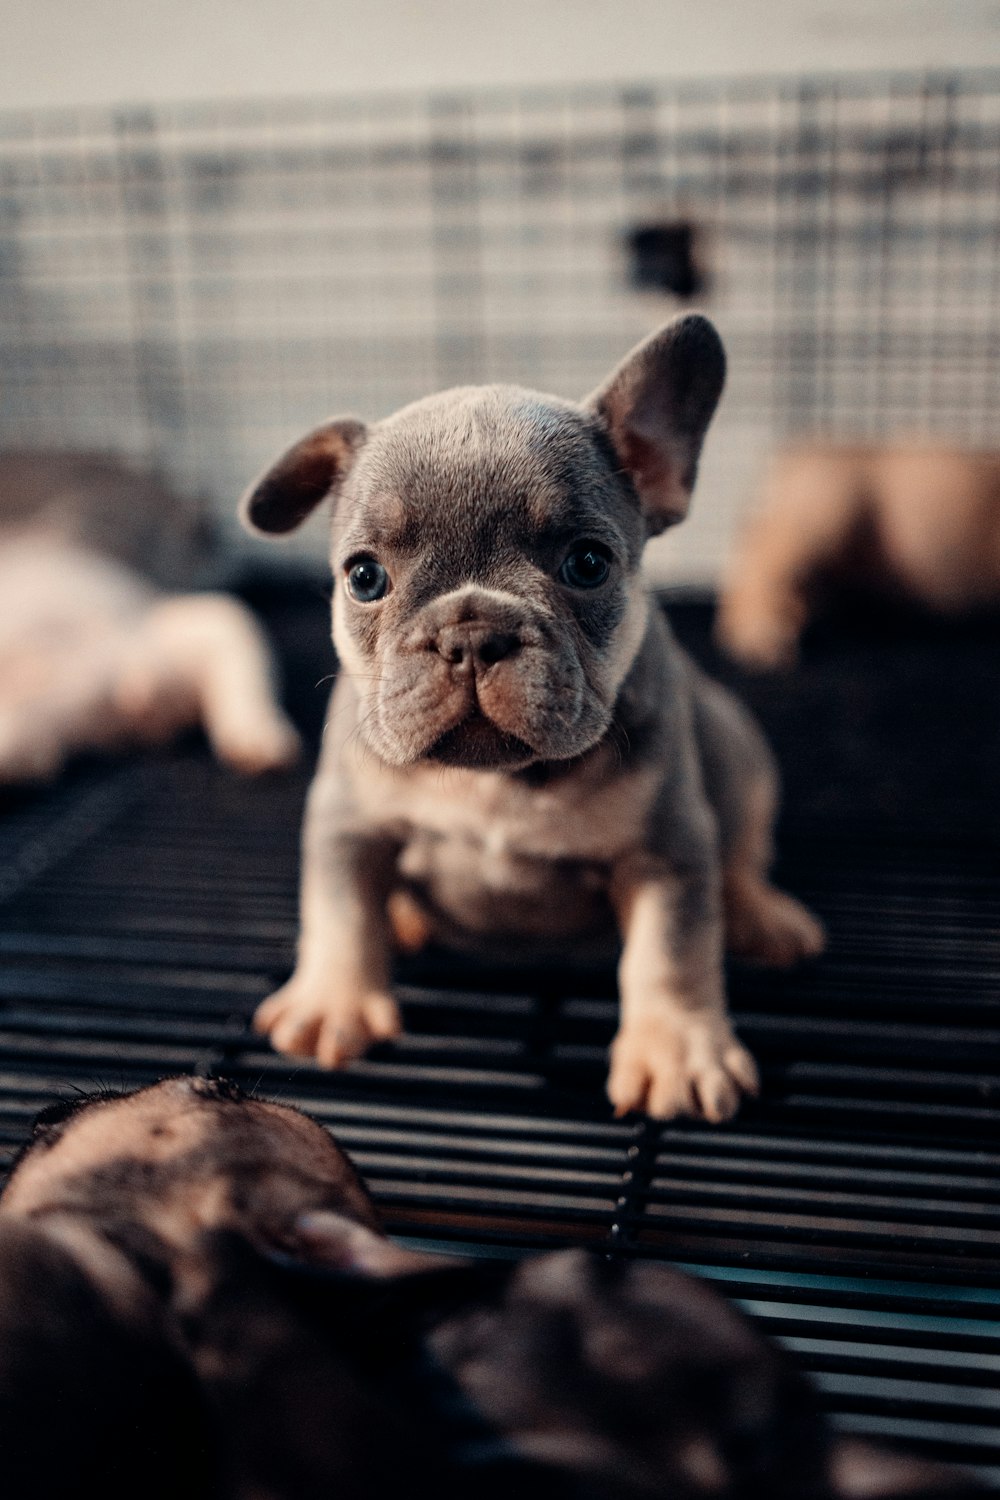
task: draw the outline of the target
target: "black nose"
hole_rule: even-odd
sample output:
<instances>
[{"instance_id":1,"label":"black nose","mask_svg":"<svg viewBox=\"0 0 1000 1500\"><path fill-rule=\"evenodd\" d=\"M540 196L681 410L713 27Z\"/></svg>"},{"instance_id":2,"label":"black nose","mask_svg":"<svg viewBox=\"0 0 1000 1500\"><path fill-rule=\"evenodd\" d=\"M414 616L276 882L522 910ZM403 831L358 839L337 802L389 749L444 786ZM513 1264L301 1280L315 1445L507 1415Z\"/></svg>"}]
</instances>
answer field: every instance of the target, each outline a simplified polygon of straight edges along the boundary
<instances>
[{"instance_id":1,"label":"black nose","mask_svg":"<svg viewBox=\"0 0 1000 1500\"><path fill-rule=\"evenodd\" d=\"M433 639L432 648L450 664L475 670L488 667L517 653L521 646L520 638L513 632L500 630L487 625L474 622L464 622L443 627Z\"/></svg>"}]
</instances>

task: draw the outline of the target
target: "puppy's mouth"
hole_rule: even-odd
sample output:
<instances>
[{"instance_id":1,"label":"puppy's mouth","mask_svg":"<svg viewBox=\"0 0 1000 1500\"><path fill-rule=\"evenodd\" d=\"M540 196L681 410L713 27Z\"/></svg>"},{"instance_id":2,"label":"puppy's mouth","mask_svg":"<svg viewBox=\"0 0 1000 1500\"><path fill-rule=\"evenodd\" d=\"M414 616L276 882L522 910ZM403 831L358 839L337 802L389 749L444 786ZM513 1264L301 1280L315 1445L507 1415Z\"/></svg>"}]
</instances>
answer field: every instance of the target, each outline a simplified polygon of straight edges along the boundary
<instances>
[{"instance_id":1,"label":"puppy's mouth","mask_svg":"<svg viewBox=\"0 0 1000 1500\"><path fill-rule=\"evenodd\" d=\"M477 708L435 741L425 753L428 759L447 766L486 770L519 769L531 764L537 757L535 751L524 740L502 730Z\"/></svg>"}]
</instances>

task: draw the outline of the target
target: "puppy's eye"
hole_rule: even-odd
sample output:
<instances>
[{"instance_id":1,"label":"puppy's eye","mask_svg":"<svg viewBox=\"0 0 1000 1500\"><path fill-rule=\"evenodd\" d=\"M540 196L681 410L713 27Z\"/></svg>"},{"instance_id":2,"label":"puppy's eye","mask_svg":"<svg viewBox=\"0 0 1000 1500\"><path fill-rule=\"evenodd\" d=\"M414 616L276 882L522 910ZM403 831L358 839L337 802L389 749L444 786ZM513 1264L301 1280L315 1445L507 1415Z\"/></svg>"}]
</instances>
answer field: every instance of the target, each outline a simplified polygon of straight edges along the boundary
<instances>
[{"instance_id":1,"label":"puppy's eye","mask_svg":"<svg viewBox=\"0 0 1000 1500\"><path fill-rule=\"evenodd\" d=\"M611 556L607 549L599 543L585 542L575 545L562 564L558 576L562 582L575 589L595 589L605 582L611 570Z\"/></svg>"},{"instance_id":2,"label":"puppy's eye","mask_svg":"<svg viewBox=\"0 0 1000 1500\"><path fill-rule=\"evenodd\" d=\"M348 568L346 578L348 591L355 600L362 603L369 603L377 601L386 595L390 586L389 576L384 566L371 556L363 556L353 561Z\"/></svg>"}]
</instances>

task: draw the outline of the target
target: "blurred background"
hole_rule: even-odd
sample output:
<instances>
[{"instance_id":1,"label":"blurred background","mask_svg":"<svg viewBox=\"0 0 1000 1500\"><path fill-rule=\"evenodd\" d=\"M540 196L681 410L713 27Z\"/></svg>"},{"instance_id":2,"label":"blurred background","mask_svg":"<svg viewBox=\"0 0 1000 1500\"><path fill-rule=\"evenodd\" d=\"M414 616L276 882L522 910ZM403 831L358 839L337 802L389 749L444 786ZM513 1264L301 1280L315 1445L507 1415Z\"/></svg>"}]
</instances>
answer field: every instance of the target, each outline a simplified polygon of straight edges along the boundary
<instances>
[{"instance_id":1,"label":"blurred background","mask_svg":"<svg viewBox=\"0 0 1000 1500\"><path fill-rule=\"evenodd\" d=\"M256 546L229 522L239 491L279 448L334 411L376 417L439 386L505 379L574 397L586 393L637 339L680 308L698 305L716 318L731 355L731 381L707 448L693 519L650 551L656 581L702 585L715 581L775 440L809 431L847 437L930 430L971 446L991 444L1000 387L1000 79L1000 4L974 0L942 6L918 0L681 3L677 0L631 0L613 10L597 0L320 4L312 0L159 0L6 4L0 82L0 447L96 447L152 463L185 490L208 494L241 557ZM283 553L322 560L321 522Z\"/></svg>"}]
</instances>

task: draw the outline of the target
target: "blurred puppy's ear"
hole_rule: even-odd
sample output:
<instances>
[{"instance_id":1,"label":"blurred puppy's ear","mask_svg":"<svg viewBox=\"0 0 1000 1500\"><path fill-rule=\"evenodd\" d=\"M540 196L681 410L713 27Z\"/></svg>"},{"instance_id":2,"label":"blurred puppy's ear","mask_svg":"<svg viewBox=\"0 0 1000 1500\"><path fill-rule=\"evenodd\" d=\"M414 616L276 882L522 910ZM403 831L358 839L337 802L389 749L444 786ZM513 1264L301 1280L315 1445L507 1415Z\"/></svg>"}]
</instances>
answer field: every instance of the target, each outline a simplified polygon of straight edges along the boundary
<instances>
[{"instance_id":1,"label":"blurred puppy's ear","mask_svg":"<svg viewBox=\"0 0 1000 1500\"><path fill-rule=\"evenodd\" d=\"M835 1442L831 1451L831 1488L836 1500L975 1500L989 1493L973 1477L958 1470L919 1457L852 1438L842 1438Z\"/></svg>"},{"instance_id":2,"label":"blurred puppy's ear","mask_svg":"<svg viewBox=\"0 0 1000 1500\"><path fill-rule=\"evenodd\" d=\"M285 534L297 528L322 500L339 490L368 434L365 424L353 418L345 417L328 422L303 437L270 466L246 491L239 504L240 518L248 530L269 535Z\"/></svg>"},{"instance_id":3,"label":"blurred puppy's ear","mask_svg":"<svg viewBox=\"0 0 1000 1500\"><path fill-rule=\"evenodd\" d=\"M500 1294L512 1275L513 1265L497 1260L469 1260L447 1255L422 1254L396 1245L380 1233L333 1212L319 1211L302 1215L293 1226L290 1247L267 1257L285 1292L308 1305L311 1317L342 1343L349 1344L361 1337L372 1354L406 1341L474 1299L487 1300Z\"/></svg>"},{"instance_id":4,"label":"blurred puppy's ear","mask_svg":"<svg viewBox=\"0 0 1000 1500\"><path fill-rule=\"evenodd\" d=\"M599 416L621 464L631 478L652 535L683 519L687 513L704 436L721 394L726 372L725 350L713 325L703 316L692 314L677 318L633 349L585 404Z\"/></svg>"},{"instance_id":5,"label":"blurred puppy's ear","mask_svg":"<svg viewBox=\"0 0 1000 1500\"><path fill-rule=\"evenodd\" d=\"M294 1224L293 1238L301 1259L308 1264L334 1270L378 1278L383 1278L439 1268L449 1263L441 1257L417 1253L396 1245L385 1236L353 1220L331 1211L316 1211L301 1215Z\"/></svg>"}]
</instances>

